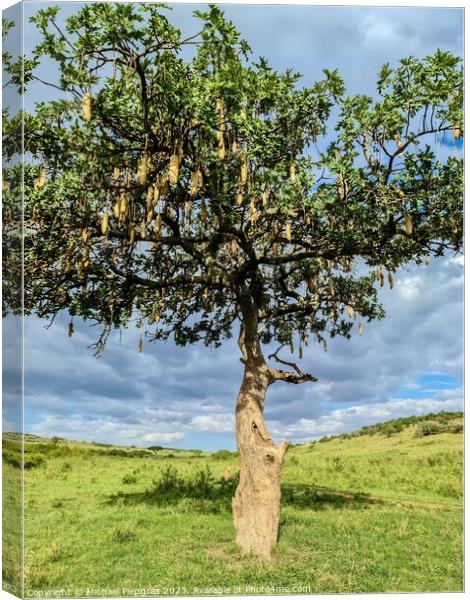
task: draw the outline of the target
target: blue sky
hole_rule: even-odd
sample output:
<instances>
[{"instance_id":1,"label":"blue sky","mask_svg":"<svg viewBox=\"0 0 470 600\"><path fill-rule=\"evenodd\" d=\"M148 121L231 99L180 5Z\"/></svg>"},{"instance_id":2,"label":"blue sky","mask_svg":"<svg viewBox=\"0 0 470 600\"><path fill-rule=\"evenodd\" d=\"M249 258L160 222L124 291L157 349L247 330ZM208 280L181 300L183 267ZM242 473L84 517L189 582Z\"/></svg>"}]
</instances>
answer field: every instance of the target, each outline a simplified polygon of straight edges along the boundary
<instances>
[{"instance_id":1,"label":"blue sky","mask_svg":"<svg viewBox=\"0 0 470 600\"><path fill-rule=\"evenodd\" d=\"M25 430L36 434L140 445L160 444L179 448L235 448L234 405L242 371L235 342L230 341L216 351L198 346L178 348L171 344L146 344L142 354L136 353L137 333L130 330L113 337L103 358L96 360L87 346L96 339L96 329L78 323L74 337L67 338L65 316L45 330L45 323L33 318L26 320ZM351 340L333 339L327 354L320 347L308 346L303 362L305 369L319 377L318 384L299 386L276 384L270 389L266 405L266 419L274 438L301 442L399 416L462 408L463 322L463 260L459 257L444 257L426 266L414 266L397 273L394 290L380 290L388 318L364 326L364 335ZM440 48L462 55L463 13L462 9L274 6L226 6L226 12L252 47L255 56L266 56L275 69L291 68L304 74L305 86L322 77L322 68L339 69L349 92L374 94L376 75L381 65L409 55L422 57ZM199 28L191 15L196 5L175 5L171 19L189 36ZM27 108L52 92L37 84L28 90ZM462 151L449 139L440 143L441 158ZM25 19L45 3L26 2ZM34 31L26 26L26 49L36 42ZM7 390L5 415L8 429L8 403L13 401ZM75 6L66 5L64 12L70 13Z\"/></svg>"}]
</instances>

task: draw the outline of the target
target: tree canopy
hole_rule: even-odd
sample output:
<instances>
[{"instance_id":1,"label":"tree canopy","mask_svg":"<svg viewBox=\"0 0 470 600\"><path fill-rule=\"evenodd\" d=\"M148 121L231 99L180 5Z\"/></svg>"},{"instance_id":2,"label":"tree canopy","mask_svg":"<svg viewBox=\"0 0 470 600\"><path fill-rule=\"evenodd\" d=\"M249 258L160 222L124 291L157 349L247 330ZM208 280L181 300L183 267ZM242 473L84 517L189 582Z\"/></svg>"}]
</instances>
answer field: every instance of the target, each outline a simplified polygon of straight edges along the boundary
<instances>
[{"instance_id":1,"label":"tree canopy","mask_svg":"<svg viewBox=\"0 0 470 600\"><path fill-rule=\"evenodd\" d=\"M102 352L110 329L135 323L150 340L173 338L180 345L199 341L216 346L231 335L234 322L254 316L260 342L277 341L301 352L310 338L325 345L330 336L362 333L363 322L385 316L376 291L379 285L393 285L393 274L400 266L461 249L462 239L463 163L456 155L441 161L434 150L436 136L462 137L462 60L442 50L421 59L406 57L395 67L385 64L378 76L377 98L361 95L348 96L339 73L325 70L323 80L303 88L301 75L291 71L277 73L263 57L255 61L247 44L217 6L195 12L202 30L187 39L169 22L164 5L89 3L60 24L57 5L39 11L32 19L43 40L23 62L24 82L18 75L21 70L13 60L7 64L14 84L22 86L37 79L37 66L45 57L56 65L56 79L45 83L58 88L56 100L37 103L34 114L21 113L4 119L4 153L12 160L20 151L18 132L24 127L25 162L5 168L5 227L12 228L17 217L18 193L24 175L25 310L50 318L62 310L104 326L96 350ZM19 308L14 286L5 285L5 304Z\"/></svg>"}]
</instances>

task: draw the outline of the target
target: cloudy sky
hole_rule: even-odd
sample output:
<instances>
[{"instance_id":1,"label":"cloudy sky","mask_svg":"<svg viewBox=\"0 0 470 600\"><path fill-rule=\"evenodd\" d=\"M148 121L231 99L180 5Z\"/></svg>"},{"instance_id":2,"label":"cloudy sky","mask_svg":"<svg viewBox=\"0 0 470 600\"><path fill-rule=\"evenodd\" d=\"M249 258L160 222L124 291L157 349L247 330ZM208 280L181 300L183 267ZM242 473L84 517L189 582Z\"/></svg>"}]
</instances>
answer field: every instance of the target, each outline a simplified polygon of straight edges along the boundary
<instances>
[{"instance_id":1,"label":"cloudy sky","mask_svg":"<svg viewBox=\"0 0 470 600\"><path fill-rule=\"evenodd\" d=\"M178 448L235 448L234 425L234 404L242 372L235 343L230 341L217 351L198 346L178 348L171 344L146 344L142 354L136 353L137 335L132 329L110 340L105 355L97 361L88 346L96 340L98 329L77 323L74 337L66 337L67 319L63 317L46 330L45 323L31 317L25 323L25 431L42 435L140 445L160 444ZM266 406L267 424L276 440L305 441L399 416L462 408L463 328L463 258L448 257L433 261L430 266L414 266L397 273L394 290L380 290L388 318L365 326L363 336L349 340L333 339L326 354L321 347L309 346L303 360L305 370L319 377L319 383L297 387L279 383L270 388ZM322 68L339 69L350 93L374 93L376 74L382 64L410 55L422 57L440 48L462 55L463 13L462 9L269 6L226 6L226 12L252 47L254 54L267 57L274 68L282 70L290 67L304 74L305 86L322 77ZM191 14L196 6L175 5L172 18L186 34L196 33L198 27ZM11 428L13 394L7 377L5 427ZM50 92L32 86L27 105ZM441 157L461 151L450 142L440 148ZM25 20L43 4L30 2L25 5ZM26 28L27 45L35 42L34 32ZM64 12L71 13L74 6L67 5Z\"/></svg>"}]
</instances>

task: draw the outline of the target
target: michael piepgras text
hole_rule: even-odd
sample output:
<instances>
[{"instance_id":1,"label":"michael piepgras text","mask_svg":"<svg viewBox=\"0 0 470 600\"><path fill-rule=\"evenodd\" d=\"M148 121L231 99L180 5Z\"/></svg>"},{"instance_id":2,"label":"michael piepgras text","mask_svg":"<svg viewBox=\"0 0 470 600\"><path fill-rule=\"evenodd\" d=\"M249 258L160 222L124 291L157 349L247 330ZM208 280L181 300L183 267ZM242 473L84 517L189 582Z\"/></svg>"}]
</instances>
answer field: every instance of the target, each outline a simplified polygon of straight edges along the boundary
<instances>
[{"instance_id":1,"label":"michael piepgras text","mask_svg":"<svg viewBox=\"0 0 470 600\"><path fill-rule=\"evenodd\" d=\"M238 586L193 586L183 587L179 586L171 587L155 586L130 588L132 587L114 588L90 587L74 587L55 589L36 589L26 590L25 596L31 598L73 598L92 597L96 598L103 597L137 597L174 596L218 596L241 595L307 594L311 594L311 587L307 585L290 586L274 585L255 585L245 584Z\"/></svg>"}]
</instances>

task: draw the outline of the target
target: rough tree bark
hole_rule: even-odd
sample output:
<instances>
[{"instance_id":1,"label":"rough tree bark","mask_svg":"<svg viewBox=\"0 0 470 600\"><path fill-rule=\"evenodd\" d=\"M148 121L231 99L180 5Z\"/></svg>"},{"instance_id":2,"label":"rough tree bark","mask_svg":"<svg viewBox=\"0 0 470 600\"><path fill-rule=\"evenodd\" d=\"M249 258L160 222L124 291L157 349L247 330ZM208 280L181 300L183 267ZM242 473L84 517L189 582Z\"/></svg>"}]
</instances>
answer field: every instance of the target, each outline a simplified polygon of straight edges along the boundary
<instances>
[{"instance_id":1,"label":"rough tree bark","mask_svg":"<svg viewBox=\"0 0 470 600\"><path fill-rule=\"evenodd\" d=\"M264 424L263 415L264 399L270 380L265 364L252 364L247 360L243 380L237 400L236 413L237 443L240 461L239 483L233 501L233 514L236 533L236 541L241 550L246 553L251 553L262 559L269 559L277 540L279 523L281 490L281 470L284 454L289 444L285 443L278 447L273 443Z\"/></svg>"},{"instance_id":2,"label":"rough tree bark","mask_svg":"<svg viewBox=\"0 0 470 600\"><path fill-rule=\"evenodd\" d=\"M244 553L250 553L264 560L271 558L273 549L277 541L279 525L281 492L281 474L283 459L289 444L285 441L277 447L272 441L265 425L263 415L266 392L270 384L277 380L282 380L292 383L302 383L306 381L316 381L314 377L302 373L295 365L277 359L277 354L271 355L276 359L294 368L298 373L282 371L269 367L263 355L258 337L256 313L251 304L242 305L243 320L239 342L245 366L244 374L236 405L236 425L237 443L240 463L239 482L232 505L237 544Z\"/></svg>"}]
</instances>

